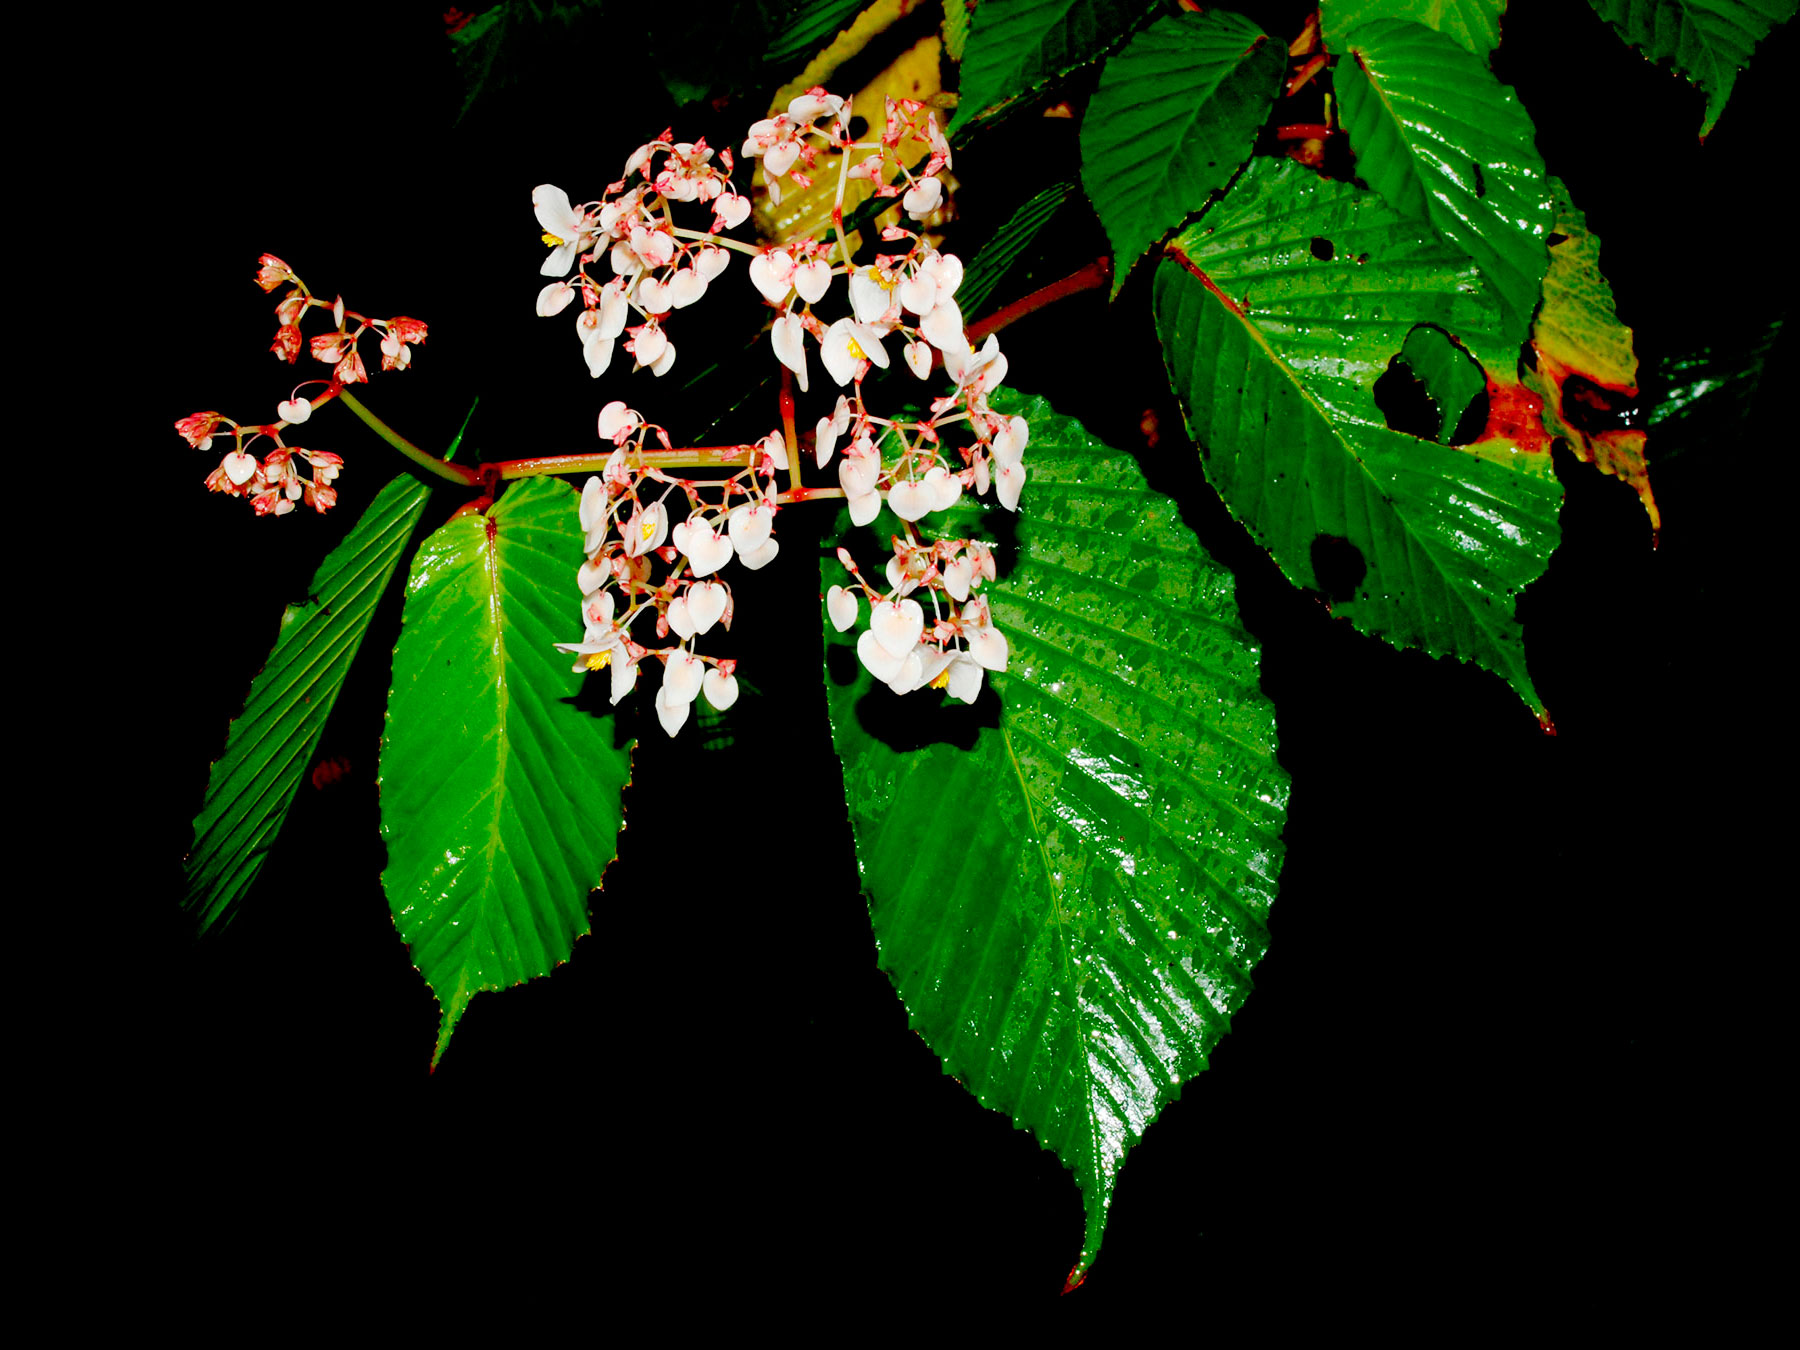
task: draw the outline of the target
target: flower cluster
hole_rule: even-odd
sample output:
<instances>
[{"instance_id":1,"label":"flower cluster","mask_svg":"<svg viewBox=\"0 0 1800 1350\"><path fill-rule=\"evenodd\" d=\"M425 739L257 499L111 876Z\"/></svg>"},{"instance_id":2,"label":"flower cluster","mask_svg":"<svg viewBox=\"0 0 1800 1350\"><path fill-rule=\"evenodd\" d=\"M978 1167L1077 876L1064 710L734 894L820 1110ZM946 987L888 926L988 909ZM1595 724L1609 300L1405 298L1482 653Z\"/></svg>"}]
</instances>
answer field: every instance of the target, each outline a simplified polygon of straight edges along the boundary
<instances>
[{"instance_id":1,"label":"flower cluster","mask_svg":"<svg viewBox=\"0 0 1800 1350\"><path fill-rule=\"evenodd\" d=\"M175 431L193 447L206 452L222 430L231 433L231 447L205 481L209 489L248 499L257 515L284 515L302 503L322 513L337 503L337 490L332 485L344 465L340 455L288 445L283 438L288 428L307 422L316 407L338 396L344 385L367 381L367 371L356 345L365 335L378 334L382 370L404 369L410 364L412 347L425 342L427 324L404 316L375 321L347 309L341 296L330 302L317 299L285 262L271 254L263 254L255 280L266 293L292 283L275 308L280 326L271 348L279 358L294 364L306 341L300 326L310 310L328 311L334 329L309 340L312 356L334 368L330 379L301 382L278 406L274 422L242 424L215 411L194 413L175 422ZM262 438L273 443L259 458L250 449ZM299 391L315 383L326 388L310 399Z\"/></svg>"},{"instance_id":2,"label":"flower cluster","mask_svg":"<svg viewBox=\"0 0 1800 1350\"><path fill-rule=\"evenodd\" d=\"M557 646L577 656L576 671L609 670L614 705L632 691L645 660L661 660L665 669L654 707L671 738L686 724L694 698L703 691L709 703L723 712L739 697L734 660L696 653L695 640L718 627L729 631L736 611L731 585L716 578L732 560L753 571L769 564L780 550L772 528L780 506L774 488L775 472L789 468L786 446L779 430L742 449L745 467L729 480L702 482L675 477L645 462L645 439L651 432L668 449L668 435L617 400L600 411L597 432L614 446L600 475L589 478L582 489L579 509L586 559L578 572L584 640ZM655 639L676 638L670 646L648 647L632 631L647 616L652 616ZM687 514L672 525L669 500L676 493Z\"/></svg>"},{"instance_id":3,"label":"flower cluster","mask_svg":"<svg viewBox=\"0 0 1800 1350\"><path fill-rule=\"evenodd\" d=\"M993 335L978 349L969 342L956 296L964 267L921 232L890 224L880 238L905 247L856 266L842 224L847 180L863 177L920 223L942 209L950 149L930 110L916 101L888 99L881 138L859 143L847 135L848 102L816 87L749 129L741 154L761 162L769 197L779 202L783 182L809 188L825 154L837 154L836 240L799 237L756 248L717 235L749 216L749 203L730 188L728 151L716 167L704 143L674 143L668 134L636 150L601 200L576 209L558 187L539 187L533 201L552 252L542 270L560 278L539 292L539 313L558 314L580 293L585 309L578 323L592 374L607 369L614 341L627 332L637 365L661 375L675 358L661 325L673 309L693 304L728 263L727 249L749 253L748 278L772 310L771 349L803 395L809 392L809 339L839 394L811 435L811 455L821 469L837 457L838 488L856 525L873 522L884 499L901 521L884 593L866 584L847 551L839 552L872 612L857 648L865 666L898 693L936 686L972 703L985 670L1005 670L1008 648L978 587L996 575L990 546L967 538L925 540L916 524L972 492L1016 511L1025 479L1026 422L989 406L1008 366ZM611 669L615 703L634 686L640 662L653 655L666 666L656 708L666 730L675 735L700 689L721 709L736 699L734 663L695 654L691 639L733 615L729 591L708 578L735 555L752 569L774 555L767 526L782 504L817 492L778 493L773 474L789 468L780 432L745 450L749 466L725 484L717 505L702 506L701 484L669 477L641 458L648 425L617 401L601 413L600 434L618 447L581 494L587 556L580 573L585 634L582 643L559 644L579 657L578 669ZM873 369L890 369L889 339L921 382L941 365L955 386L918 417L879 417L865 402L864 384ZM714 234L675 227L669 202L711 202ZM681 644L652 652L629 635L634 619L654 611L658 638L674 630ZM860 618L858 591L833 586L828 613L841 632ZM850 312L833 319L818 313L841 276ZM671 530L664 500L677 488L686 494L690 515ZM585 270L605 252L615 276L601 286ZM650 577L652 556L673 568L661 582ZM973 441L953 446L945 436L959 426ZM909 168L906 153L920 145L923 160Z\"/></svg>"},{"instance_id":4,"label":"flower cluster","mask_svg":"<svg viewBox=\"0 0 1800 1350\"><path fill-rule=\"evenodd\" d=\"M584 305L576 326L590 374L597 377L609 367L619 337L637 365L659 376L671 369L677 353L663 326L670 313L696 303L729 262L729 253L716 241L716 233L743 223L751 205L730 186L731 151L721 152L718 165L704 141L673 143L668 133L637 148L627 160L622 178L609 185L599 200L574 207L564 189L546 183L533 190L533 206L550 252L539 271L555 279L540 291L536 306L539 316L559 315L579 295ZM711 206L713 234L674 226L671 203L700 202ZM587 272L605 254L613 276L603 284Z\"/></svg>"},{"instance_id":5,"label":"flower cluster","mask_svg":"<svg viewBox=\"0 0 1800 1350\"><path fill-rule=\"evenodd\" d=\"M866 583L849 552L841 547L837 555L870 603L870 627L860 634L856 650L863 665L898 695L929 687L947 689L950 696L969 704L976 701L985 671L1005 671L1009 655L1008 641L994 624L987 598L974 592L997 576L991 545L970 539L940 539L928 544L913 537L893 538L894 554L885 568L889 589L884 593ZM838 632L854 627L861 616L857 590L833 585L826 594L827 615ZM933 608L930 625L914 593L922 590Z\"/></svg>"}]
</instances>

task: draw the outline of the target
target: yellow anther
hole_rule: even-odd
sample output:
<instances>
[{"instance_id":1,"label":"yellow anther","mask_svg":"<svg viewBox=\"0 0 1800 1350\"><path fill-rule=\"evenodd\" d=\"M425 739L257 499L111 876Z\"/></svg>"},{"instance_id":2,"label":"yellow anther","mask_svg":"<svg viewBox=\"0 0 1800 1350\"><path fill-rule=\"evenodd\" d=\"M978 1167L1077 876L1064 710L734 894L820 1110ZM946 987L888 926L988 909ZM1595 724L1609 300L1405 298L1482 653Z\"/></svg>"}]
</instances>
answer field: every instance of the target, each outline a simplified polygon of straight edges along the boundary
<instances>
[{"instance_id":1,"label":"yellow anther","mask_svg":"<svg viewBox=\"0 0 1800 1350\"><path fill-rule=\"evenodd\" d=\"M646 541L650 540L656 532L656 525L654 521L650 519L645 519L640 527L642 539Z\"/></svg>"},{"instance_id":2,"label":"yellow anther","mask_svg":"<svg viewBox=\"0 0 1800 1350\"><path fill-rule=\"evenodd\" d=\"M854 337L848 337L846 340L848 353L856 360L869 360L868 356L860 346Z\"/></svg>"},{"instance_id":3,"label":"yellow anther","mask_svg":"<svg viewBox=\"0 0 1800 1350\"><path fill-rule=\"evenodd\" d=\"M545 245L554 248L562 245L566 242L559 237L547 231L541 235L542 240Z\"/></svg>"},{"instance_id":4,"label":"yellow anther","mask_svg":"<svg viewBox=\"0 0 1800 1350\"><path fill-rule=\"evenodd\" d=\"M948 664L930 683L929 687L939 689L946 688L950 680L950 668Z\"/></svg>"},{"instance_id":5,"label":"yellow anther","mask_svg":"<svg viewBox=\"0 0 1800 1350\"><path fill-rule=\"evenodd\" d=\"M608 667L612 654L610 649L587 655L585 663L586 667L589 671L598 671Z\"/></svg>"}]
</instances>

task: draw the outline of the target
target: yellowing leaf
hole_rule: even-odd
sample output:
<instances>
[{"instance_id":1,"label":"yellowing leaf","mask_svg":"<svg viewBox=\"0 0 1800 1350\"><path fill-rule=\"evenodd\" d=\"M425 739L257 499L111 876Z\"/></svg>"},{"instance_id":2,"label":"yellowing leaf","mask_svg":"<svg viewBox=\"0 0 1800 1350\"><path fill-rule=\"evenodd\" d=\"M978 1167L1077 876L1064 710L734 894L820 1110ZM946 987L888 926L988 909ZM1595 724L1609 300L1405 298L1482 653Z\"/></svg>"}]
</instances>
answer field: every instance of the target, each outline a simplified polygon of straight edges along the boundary
<instances>
[{"instance_id":1,"label":"yellowing leaf","mask_svg":"<svg viewBox=\"0 0 1800 1350\"><path fill-rule=\"evenodd\" d=\"M1638 400L1639 388L1632 330L1617 319L1611 289L1599 268L1600 240L1587 229L1583 214L1571 203L1565 185L1554 183L1557 212L1541 306L1533 325L1531 342L1536 364L1524 383L1544 400L1544 423L1551 434L1563 436L1578 458L1627 483L1639 495L1654 530L1660 528L1660 517L1648 476L1644 430L1623 425L1618 414Z\"/></svg>"}]
</instances>

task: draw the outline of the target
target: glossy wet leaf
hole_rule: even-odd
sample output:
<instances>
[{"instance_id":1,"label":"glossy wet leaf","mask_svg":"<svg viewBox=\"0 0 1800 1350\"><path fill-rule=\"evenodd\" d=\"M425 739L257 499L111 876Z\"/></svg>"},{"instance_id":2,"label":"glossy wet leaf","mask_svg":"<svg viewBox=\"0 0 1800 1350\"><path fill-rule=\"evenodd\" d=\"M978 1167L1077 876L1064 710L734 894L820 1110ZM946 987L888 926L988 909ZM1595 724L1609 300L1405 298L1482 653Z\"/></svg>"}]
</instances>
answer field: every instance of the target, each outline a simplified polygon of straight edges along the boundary
<instances>
[{"instance_id":1,"label":"glossy wet leaf","mask_svg":"<svg viewBox=\"0 0 1800 1350\"><path fill-rule=\"evenodd\" d=\"M1632 330L1617 319L1611 288L1600 269L1600 240L1588 230L1583 214L1570 202L1565 185L1552 179L1557 195L1557 215L1540 309L1532 329L1533 362L1524 383L1544 400L1544 421L1551 434L1563 436L1577 457L1628 483L1638 495L1655 531L1661 523L1645 460L1646 431L1627 422L1641 400Z\"/></svg>"},{"instance_id":2,"label":"glossy wet leaf","mask_svg":"<svg viewBox=\"0 0 1800 1350\"><path fill-rule=\"evenodd\" d=\"M205 799L195 823L195 843L186 861L185 907L204 929L228 918L254 881L281 828L375 610L400 563L431 494L430 486L404 473L382 488L340 544L329 553L312 577L305 600L285 607L277 640L263 669L254 678L242 713L231 724L224 752L211 768Z\"/></svg>"},{"instance_id":3,"label":"glossy wet leaf","mask_svg":"<svg viewBox=\"0 0 1800 1350\"><path fill-rule=\"evenodd\" d=\"M1501 37L1501 21L1508 0L1321 0L1319 8L1324 46L1333 53L1346 52L1349 37L1357 27L1374 19L1393 19L1414 21L1444 34L1469 51L1485 59L1499 44Z\"/></svg>"},{"instance_id":4,"label":"glossy wet leaf","mask_svg":"<svg viewBox=\"0 0 1800 1350\"><path fill-rule=\"evenodd\" d=\"M977 8L961 67L958 108L952 128L958 132L1056 79L1103 57L1109 47L1124 37L1154 6L1142 0L984 0Z\"/></svg>"},{"instance_id":5,"label":"glossy wet leaf","mask_svg":"<svg viewBox=\"0 0 1800 1350\"><path fill-rule=\"evenodd\" d=\"M589 930L587 898L616 852L631 747L618 737L614 720L573 704L583 679L551 644L572 639L580 629L575 574L583 552L574 490L556 479L531 479L513 485L487 514L455 517L419 547L409 578L381 758L382 833L389 853L382 879L399 931L443 1011L434 1064L472 995L542 975L569 958L575 939Z\"/></svg>"},{"instance_id":6,"label":"glossy wet leaf","mask_svg":"<svg viewBox=\"0 0 1800 1350\"><path fill-rule=\"evenodd\" d=\"M1002 227L985 241L972 260L967 260L963 279L956 293L957 302L966 319L978 317L997 286L1046 225L1068 202L1077 189L1074 181L1063 181L1047 187L1022 204Z\"/></svg>"},{"instance_id":7,"label":"glossy wet leaf","mask_svg":"<svg viewBox=\"0 0 1800 1350\"><path fill-rule=\"evenodd\" d=\"M1255 159L1225 199L1176 237L1157 271L1154 304L1166 363L1210 482L1295 584L1319 590L1359 629L1398 645L1477 662L1501 675L1540 717L1544 712L1528 673L1515 606L1518 593L1541 573L1557 541L1560 492L1544 447L1536 400L1509 379L1513 358L1492 293L1468 257L1400 214L1375 194L1317 176L1295 164ZM1389 429L1372 390L1419 323L1434 324L1475 354L1487 371L1490 419L1481 439L1454 448Z\"/></svg>"},{"instance_id":8,"label":"glossy wet leaf","mask_svg":"<svg viewBox=\"0 0 1800 1350\"><path fill-rule=\"evenodd\" d=\"M1425 223L1469 254L1492 284L1513 341L1523 341L1548 263L1546 239L1553 221L1551 197L1530 118L1512 90L1497 79L1483 60L1447 37L1415 22L1376 21L1362 25L1349 36L1347 54L1336 67L1336 87L1358 176L1404 214Z\"/></svg>"},{"instance_id":9,"label":"glossy wet leaf","mask_svg":"<svg viewBox=\"0 0 1800 1350\"><path fill-rule=\"evenodd\" d=\"M1204 206L1212 193L1223 188L1249 154L1281 87L1286 68L1286 51L1249 20L1225 10L1167 15L1133 37L1107 64L1081 125L1082 182L1115 251L1112 293L1117 295L1134 263L1167 232Z\"/></svg>"},{"instance_id":10,"label":"glossy wet leaf","mask_svg":"<svg viewBox=\"0 0 1800 1350\"><path fill-rule=\"evenodd\" d=\"M929 689L900 697L874 682L855 656L856 629L839 636L826 624L829 711L880 959L918 1031L976 1098L1026 1128L1073 1171L1084 1196L1087 1230L1071 1282L1093 1261L1124 1155L1182 1084L1201 1069L1251 988L1250 971L1267 946L1266 916L1276 889L1288 779L1276 762L1273 711L1258 689L1258 651L1238 621L1232 575L1205 554L1169 499L1148 490L1134 461L1035 399L1007 403L1030 420L1029 478L1018 517L964 501L923 521L934 534L1002 540L1002 578L985 589L1011 655L972 709ZM841 565L826 554L823 584L844 581ZM873 528L883 537L899 524L885 511Z\"/></svg>"},{"instance_id":11,"label":"glossy wet leaf","mask_svg":"<svg viewBox=\"0 0 1800 1350\"><path fill-rule=\"evenodd\" d=\"M1707 99L1700 136L1708 135L1721 115L1740 71L1747 67L1755 48L1777 25L1795 17L1797 0L1588 0L1594 10L1626 41L1655 63L1670 67L1701 89Z\"/></svg>"},{"instance_id":12,"label":"glossy wet leaf","mask_svg":"<svg viewBox=\"0 0 1800 1350\"><path fill-rule=\"evenodd\" d=\"M1679 455L1710 447L1720 450L1730 449L1747 429L1762 402L1786 386L1796 372L1791 333L1786 340L1786 361L1780 356L1784 321L1777 319L1737 335L1730 341L1703 347L1667 359L1657 370L1656 386L1665 393L1653 402L1650 449L1658 466Z\"/></svg>"},{"instance_id":13,"label":"glossy wet leaf","mask_svg":"<svg viewBox=\"0 0 1800 1350\"><path fill-rule=\"evenodd\" d=\"M1485 390L1486 382L1481 365L1439 329L1430 325L1422 325L1409 332L1401 348L1400 359L1423 387L1437 412L1437 427L1430 438L1446 444L1452 443L1456 431L1471 403Z\"/></svg>"}]
</instances>

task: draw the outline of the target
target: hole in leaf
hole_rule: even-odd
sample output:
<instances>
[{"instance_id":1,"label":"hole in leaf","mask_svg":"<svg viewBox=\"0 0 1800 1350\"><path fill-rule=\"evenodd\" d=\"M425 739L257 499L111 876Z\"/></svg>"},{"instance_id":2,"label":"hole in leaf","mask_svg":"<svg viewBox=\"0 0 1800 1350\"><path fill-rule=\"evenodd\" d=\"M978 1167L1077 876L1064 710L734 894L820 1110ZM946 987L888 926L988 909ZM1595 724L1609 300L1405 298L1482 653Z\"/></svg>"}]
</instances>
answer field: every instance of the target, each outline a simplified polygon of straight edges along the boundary
<instances>
[{"instance_id":1,"label":"hole in leaf","mask_svg":"<svg viewBox=\"0 0 1800 1350\"><path fill-rule=\"evenodd\" d=\"M1474 183L1474 191L1477 198L1485 198L1486 188L1485 178L1481 166L1478 162L1471 161L1471 165Z\"/></svg>"},{"instance_id":2,"label":"hole in leaf","mask_svg":"<svg viewBox=\"0 0 1800 1350\"><path fill-rule=\"evenodd\" d=\"M1570 373L1563 382L1561 416L1570 427L1585 436L1592 437L1638 425L1639 411L1631 396L1605 387L1582 375Z\"/></svg>"},{"instance_id":3,"label":"hole in leaf","mask_svg":"<svg viewBox=\"0 0 1800 1350\"><path fill-rule=\"evenodd\" d=\"M1396 356L1390 362L1387 370L1376 382L1373 389L1375 400L1390 429L1424 439L1435 440L1441 424L1441 414L1423 384L1400 357Z\"/></svg>"},{"instance_id":4,"label":"hole in leaf","mask_svg":"<svg viewBox=\"0 0 1800 1350\"><path fill-rule=\"evenodd\" d=\"M1435 325L1419 324L1410 329L1400 350L1374 388L1375 399L1391 429L1444 444L1463 444L1479 436L1487 421L1486 377L1479 363L1449 334Z\"/></svg>"},{"instance_id":5,"label":"hole in leaf","mask_svg":"<svg viewBox=\"0 0 1800 1350\"><path fill-rule=\"evenodd\" d=\"M848 130L852 139L861 140L867 133L869 126L868 120L859 113L851 118L848 125Z\"/></svg>"},{"instance_id":6,"label":"hole in leaf","mask_svg":"<svg viewBox=\"0 0 1800 1350\"><path fill-rule=\"evenodd\" d=\"M1546 242L1547 246L1553 248L1568 240L1568 235L1557 232L1551 232L1547 237Z\"/></svg>"},{"instance_id":7,"label":"hole in leaf","mask_svg":"<svg viewBox=\"0 0 1800 1350\"><path fill-rule=\"evenodd\" d=\"M1323 237L1312 237L1310 245L1311 251L1314 257L1321 261L1329 261L1333 258L1335 250L1331 240Z\"/></svg>"},{"instance_id":8,"label":"hole in leaf","mask_svg":"<svg viewBox=\"0 0 1800 1350\"><path fill-rule=\"evenodd\" d=\"M1310 545L1310 559L1317 587L1334 603L1352 599L1367 574L1367 564L1360 550L1344 536L1319 533Z\"/></svg>"}]
</instances>

